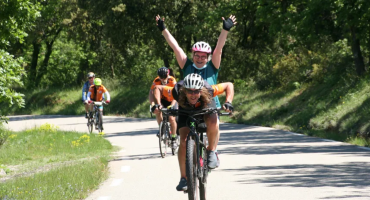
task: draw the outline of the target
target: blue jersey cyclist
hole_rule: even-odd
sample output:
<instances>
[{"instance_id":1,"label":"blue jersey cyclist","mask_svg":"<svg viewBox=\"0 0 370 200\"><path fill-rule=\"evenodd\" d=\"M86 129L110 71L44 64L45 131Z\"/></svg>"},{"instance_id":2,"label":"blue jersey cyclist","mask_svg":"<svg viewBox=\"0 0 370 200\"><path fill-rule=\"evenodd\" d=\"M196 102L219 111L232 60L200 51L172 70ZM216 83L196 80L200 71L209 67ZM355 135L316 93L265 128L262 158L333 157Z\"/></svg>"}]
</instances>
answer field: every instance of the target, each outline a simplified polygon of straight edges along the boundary
<instances>
[{"instance_id":1,"label":"blue jersey cyclist","mask_svg":"<svg viewBox=\"0 0 370 200\"><path fill-rule=\"evenodd\" d=\"M159 15L156 16L157 25L159 29L174 52L178 63L183 72L183 75L186 76L192 73L196 73L198 74L211 85L213 85L217 83L218 72L220 68L222 49L225 44L226 39L229 31L236 23L236 18L232 14L226 21L222 16L223 24L223 29L218 39L217 45L211 57L212 49L208 43L204 42L197 42L193 45L192 50L192 57L190 60L186 55L175 39L166 28L164 24L164 19L161 19ZM221 107L218 97L215 97L217 108Z\"/></svg>"},{"instance_id":2,"label":"blue jersey cyclist","mask_svg":"<svg viewBox=\"0 0 370 200\"><path fill-rule=\"evenodd\" d=\"M85 118L88 118L89 108L88 100L87 99L87 95L89 91L89 88L93 85L94 85L95 74L93 72L89 72L87 75L88 81L85 82L82 89L82 101L84 105L85 109Z\"/></svg>"}]
</instances>

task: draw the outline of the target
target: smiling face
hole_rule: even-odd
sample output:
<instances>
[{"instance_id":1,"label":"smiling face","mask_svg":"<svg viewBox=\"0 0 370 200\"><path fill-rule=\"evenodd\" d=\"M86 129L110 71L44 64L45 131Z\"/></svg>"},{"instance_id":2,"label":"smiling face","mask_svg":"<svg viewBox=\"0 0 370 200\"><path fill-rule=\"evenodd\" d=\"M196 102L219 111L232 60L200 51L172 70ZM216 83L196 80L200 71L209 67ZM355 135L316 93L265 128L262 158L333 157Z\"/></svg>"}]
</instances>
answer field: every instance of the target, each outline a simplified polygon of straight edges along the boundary
<instances>
[{"instance_id":1,"label":"smiling face","mask_svg":"<svg viewBox=\"0 0 370 200\"><path fill-rule=\"evenodd\" d=\"M193 105L197 103L199 98L200 98L201 94L201 90L193 89L186 89L186 96L189 103Z\"/></svg>"},{"instance_id":2,"label":"smiling face","mask_svg":"<svg viewBox=\"0 0 370 200\"><path fill-rule=\"evenodd\" d=\"M194 52L193 55L193 61L197 68L201 68L206 64L208 60L208 56L207 53L201 52Z\"/></svg>"}]
</instances>

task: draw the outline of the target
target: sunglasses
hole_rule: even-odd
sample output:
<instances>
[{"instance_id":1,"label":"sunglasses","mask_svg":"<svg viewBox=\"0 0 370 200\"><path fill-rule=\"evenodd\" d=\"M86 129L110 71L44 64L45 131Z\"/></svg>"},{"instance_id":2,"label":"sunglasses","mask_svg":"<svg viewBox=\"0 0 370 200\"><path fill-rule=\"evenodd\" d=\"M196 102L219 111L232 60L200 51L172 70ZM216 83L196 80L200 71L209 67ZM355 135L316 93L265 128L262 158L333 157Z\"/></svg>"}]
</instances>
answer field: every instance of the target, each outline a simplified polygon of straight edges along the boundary
<instances>
[{"instance_id":1,"label":"sunglasses","mask_svg":"<svg viewBox=\"0 0 370 200\"><path fill-rule=\"evenodd\" d=\"M89 79L93 79L95 77L89 77Z\"/></svg>"},{"instance_id":2,"label":"sunglasses","mask_svg":"<svg viewBox=\"0 0 370 200\"><path fill-rule=\"evenodd\" d=\"M187 94L196 94L196 95L200 93L200 90L187 90L189 89L186 90Z\"/></svg>"}]
</instances>

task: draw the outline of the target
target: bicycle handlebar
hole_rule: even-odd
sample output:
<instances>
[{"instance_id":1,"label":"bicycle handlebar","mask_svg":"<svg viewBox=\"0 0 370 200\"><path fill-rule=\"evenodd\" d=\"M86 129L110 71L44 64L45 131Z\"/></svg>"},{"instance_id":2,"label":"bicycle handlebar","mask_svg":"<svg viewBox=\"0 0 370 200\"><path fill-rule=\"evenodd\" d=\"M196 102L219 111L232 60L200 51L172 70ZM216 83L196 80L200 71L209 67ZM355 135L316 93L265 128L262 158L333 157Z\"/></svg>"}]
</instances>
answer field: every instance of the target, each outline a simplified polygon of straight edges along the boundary
<instances>
[{"instance_id":1,"label":"bicycle handlebar","mask_svg":"<svg viewBox=\"0 0 370 200\"><path fill-rule=\"evenodd\" d=\"M91 102L95 105L101 106L103 104L107 105L107 104L104 100L102 101L93 101Z\"/></svg>"}]
</instances>

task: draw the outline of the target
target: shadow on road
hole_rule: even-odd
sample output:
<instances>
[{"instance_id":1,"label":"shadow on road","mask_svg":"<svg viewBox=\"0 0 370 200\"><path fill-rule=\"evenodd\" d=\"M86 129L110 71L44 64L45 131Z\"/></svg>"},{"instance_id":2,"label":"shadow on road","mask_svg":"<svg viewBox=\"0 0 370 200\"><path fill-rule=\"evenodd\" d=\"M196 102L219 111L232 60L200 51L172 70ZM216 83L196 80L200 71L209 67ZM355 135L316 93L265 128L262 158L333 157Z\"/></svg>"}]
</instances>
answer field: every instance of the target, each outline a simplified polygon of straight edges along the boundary
<instances>
[{"instance_id":1,"label":"shadow on road","mask_svg":"<svg viewBox=\"0 0 370 200\"><path fill-rule=\"evenodd\" d=\"M126 156L120 158L116 158L110 161L112 162L116 161L129 160L141 160L158 159L163 159L160 155L159 153L153 153L151 154L132 155ZM168 156L172 156L172 153L171 155L167 154Z\"/></svg>"},{"instance_id":2,"label":"shadow on road","mask_svg":"<svg viewBox=\"0 0 370 200\"><path fill-rule=\"evenodd\" d=\"M348 162L343 164L327 165L310 165L310 164L274 166L256 166L250 167L250 166L239 169L222 169L225 171L240 171L239 178L240 176L240 183L245 184L252 184L261 183L266 184L270 187L306 187L310 188L315 187L346 187L347 192L350 188L357 189L362 189L368 187L370 184L369 173L370 175L370 163L364 162ZM335 195L326 197L320 199L342 199L360 197L370 197L369 193L365 194L357 192L353 195Z\"/></svg>"},{"instance_id":3,"label":"shadow on road","mask_svg":"<svg viewBox=\"0 0 370 200\"><path fill-rule=\"evenodd\" d=\"M159 129L153 128L149 128L147 129L137 131L123 132L116 132L110 133L104 136L106 138L116 137L125 136L135 136L152 135L153 137L157 137L155 136L158 130Z\"/></svg>"}]
</instances>

